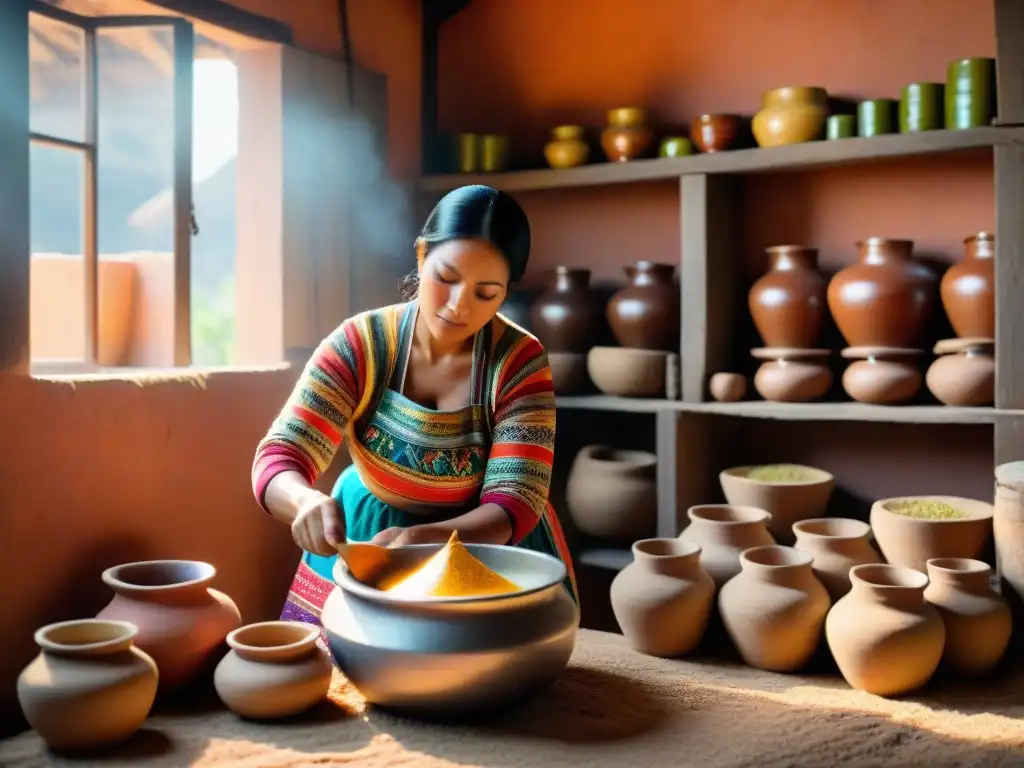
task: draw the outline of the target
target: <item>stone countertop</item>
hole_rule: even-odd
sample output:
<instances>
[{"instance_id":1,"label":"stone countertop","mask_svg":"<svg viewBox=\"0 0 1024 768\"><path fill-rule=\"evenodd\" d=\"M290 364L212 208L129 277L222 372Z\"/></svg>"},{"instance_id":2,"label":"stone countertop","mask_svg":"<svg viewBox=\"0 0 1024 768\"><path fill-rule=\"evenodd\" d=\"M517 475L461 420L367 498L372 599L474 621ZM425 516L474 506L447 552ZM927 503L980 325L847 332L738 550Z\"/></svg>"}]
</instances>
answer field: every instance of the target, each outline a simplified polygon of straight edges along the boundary
<instances>
[{"instance_id":1,"label":"stone countertop","mask_svg":"<svg viewBox=\"0 0 1024 768\"><path fill-rule=\"evenodd\" d=\"M213 704L189 706L189 711L156 711L139 734L119 748L92 757L72 759L51 754L33 732L0 741L0 767L78 766L291 768L301 766L371 766L375 768L431 768L445 766L700 766L704 768L743 768L867 766L1024 766L1024 675L1004 673L983 684L937 681L914 697L891 701L851 690L838 675L799 676L767 673L732 662L695 657L687 660L659 660L632 652L619 635L583 630L569 668L551 690L486 726L452 726L422 723L369 709L340 675L335 678L329 701L306 716L285 723L261 724L246 721Z\"/></svg>"}]
</instances>

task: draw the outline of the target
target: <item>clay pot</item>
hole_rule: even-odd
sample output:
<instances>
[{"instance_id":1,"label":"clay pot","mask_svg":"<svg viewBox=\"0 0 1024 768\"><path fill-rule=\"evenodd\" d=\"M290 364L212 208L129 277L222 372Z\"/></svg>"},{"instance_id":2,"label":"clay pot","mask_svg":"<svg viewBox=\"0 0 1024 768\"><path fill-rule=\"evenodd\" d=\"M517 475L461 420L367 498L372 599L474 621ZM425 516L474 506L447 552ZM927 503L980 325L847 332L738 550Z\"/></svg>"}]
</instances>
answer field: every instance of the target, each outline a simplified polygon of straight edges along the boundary
<instances>
[{"instance_id":1,"label":"clay pot","mask_svg":"<svg viewBox=\"0 0 1024 768\"><path fill-rule=\"evenodd\" d=\"M585 353L594 343L601 316L601 310L597 299L589 289L590 270L559 266L553 270L547 291L540 295L530 308L530 325L533 332L548 351L578 352Z\"/></svg>"},{"instance_id":2,"label":"clay pot","mask_svg":"<svg viewBox=\"0 0 1024 768\"><path fill-rule=\"evenodd\" d=\"M870 524L881 553L890 564L925 572L927 560L934 558L957 558L976 559L981 556L992 533L993 505L983 501L949 496L907 496L878 500L871 507ZM932 519L915 517L890 511L888 507L897 502L918 500L945 503L966 514L962 519Z\"/></svg>"},{"instance_id":3,"label":"clay pot","mask_svg":"<svg viewBox=\"0 0 1024 768\"><path fill-rule=\"evenodd\" d=\"M657 510L656 481L657 457L651 453L591 445L581 449L574 459L567 483L566 502L571 516L578 529L588 535L606 539L635 540L652 536L655 530Z\"/></svg>"},{"instance_id":4,"label":"clay pot","mask_svg":"<svg viewBox=\"0 0 1024 768\"><path fill-rule=\"evenodd\" d=\"M552 375L554 390L557 395L569 395L578 394L589 389L590 381L587 371L587 354L571 352L549 352L547 356Z\"/></svg>"},{"instance_id":5,"label":"clay pot","mask_svg":"<svg viewBox=\"0 0 1024 768\"><path fill-rule=\"evenodd\" d=\"M713 580L700 566L701 549L698 544L674 539L645 539L632 544L634 560L617 574L611 585L610 599L615 617L628 643L633 649L649 655L669 658L684 655L696 649L707 627L714 599L715 587Z\"/></svg>"},{"instance_id":6,"label":"clay pot","mask_svg":"<svg viewBox=\"0 0 1024 768\"><path fill-rule=\"evenodd\" d=\"M826 287L824 279L816 270L817 249L793 245L782 245L768 248L770 270L754 283L748 295L748 304L755 325L766 347L811 348L817 340L821 332L826 304Z\"/></svg>"},{"instance_id":7,"label":"clay pot","mask_svg":"<svg viewBox=\"0 0 1024 768\"><path fill-rule=\"evenodd\" d=\"M226 639L231 651L218 663L213 681L218 695L227 707L241 716L253 719L275 719L296 715L309 709L326 698L332 677L333 667L329 658L316 644L321 630L313 624L290 621L270 621L242 627L231 632Z\"/></svg>"},{"instance_id":8,"label":"clay pot","mask_svg":"<svg viewBox=\"0 0 1024 768\"><path fill-rule=\"evenodd\" d=\"M852 588L849 576L850 569L858 565L882 562L881 558L870 543L870 527L862 521L842 518L819 518L797 522L792 527L795 538L794 548L808 552L813 557L812 570L835 602Z\"/></svg>"},{"instance_id":9,"label":"clay pot","mask_svg":"<svg viewBox=\"0 0 1024 768\"><path fill-rule=\"evenodd\" d=\"M653 138L653 132L646 122L646 111L640 108L630 107L609 110L607 114L607 126L601 135L601 146L610 162L623 162L637 158L647 149Z\"/></svg>"},{"instance_id":10,"label":"clay pot","mask_svg":"<svg viewBox=\"0 0 1024 768\"><path fill-rule=\"evenodd\" d=\"M995 469L995 490L993 530L996 559L1003 586L1002 590L1017 611L1024 607L1024 461L1000 464Z\"/></svg>"},{"instance_id":11,"label":"clay pot","mask_svg":"<svg viewBox=\"0 0 1024 768\"><path fill-rule=\"evenodd\" d=\"M743 399L747 390L747 381L743 374L723 372L712 374L709 381L709 392L714 399L719 402L737 402Z\"/></svg>"},{"instance_id":12,"label":"clay pot","mask_svg":"<svg viewBox=\"0 0 1024 768\"><path fill-rule=\"evenodd\" d=\"M946 271L940 284L940 293L943 305L955 333L960 337L981 338L994 338L995 334L995 239L993 233L981 232L966 238L965 243L965 258Z\"/></svg>"},{"instance_id":13,"label":"clay pot","mask_svg":"<svg viewBox=\"0 0 1024 768\"><path fill-rule=\"evenodd\" d=\"M745 550L740 557L742 572L722 587L718 596L718 607L724 627L745 662L756 668L780 672L794 672L805 666L820 645L823 625L831 604L828 593L811 571L812 556L807 552L777 545L768 545Z\"/></svg>"},{"instance_id":14,"label":"clay pot","mask_svg":"<svg viewBox=\"0 0 1024 768\"><path fill-rule=\"evenodd\" d=\"M827 617L825 628L827 642L842 675L853 688L882 696L894 696L920 688L930 680L940 662L945 640L944 622L935 608L924 600L924 591L929 579L919 571L887 564L864 564L850 570L852 589L833 606Z\"/></svg>"},{"instance_id":15,"label":"clay pot","mask_svg":"<svg viewBox=\"0 0 1024 768\"><path fill-rule=\"evenodd\" d=\"M767 361L760 365L754 376L754 388L766 400L776 402L807 402L824 396L832 386L833 376L826 362L830 350L786 348L769 348L750 350L753 357Z\"/></svg>"},{"instance_id":16,"label":"clay pot","mask_svg":"<svg viewBox=\"0 0 1024 768\"><path fill-rule=\"evenodd\" d=\"M730 149L736 141L740 128L740 119L737 115L717 114L703 114L691 120L691 138L701 152L712 153Z\"/></svg>"},{"instance_id":17,"label":"clay pot","mask_svg":"<svg viewBox=\"0 0 1024 768\"><path fill-rule=\"evenodd\" d=\"M753 467L743 466L724 470L718 475L721 487L728 504L741 507L752 507L765 510L770 516L767 527L776 543L792 543L794 539L793 524L801 520L820 517L826 514L828 504L835 485L833 475L826 471L811 467L801 467L809 475L807 480L788 482L771 482L750 478L745 475Z\"/></svg>"},{"instance_id":18,"label":"clay pot","mask_svg":"<svg viewBox=\"0 0 1024 768\"><path fill-rule=\"evenodd\" d=\"M927 561L927 571L930 582L924 593L925 599L937 608L945 626L945 644L942 659L944 665L954 673L963 677L982 677L991 673L1002 659L1009 643L1012 631L1011 613L1007 602L993 590L990 583L991 567L982 561L968 559L936 558Z\"/></svg>"},{"instance_id":19,"label":"clay pot","mask_svg":"<svg viewBox=\"0 0 1024 768\"><path fill-rule=\"evenodd\" d=\"M933 308L935 296L935 277L931 270L911 258L913 242L909 240L893 240L874 236L858 243L860 253L859 262L844 269L831 278L827 291L828 305L837 326L850 347L865 347L916 348Z\"/></svg>"},{"instance_id":20,"label":"clay pot","mask_svg":"<svg viewBox=\"0 0 1024 768\"><path fill-rule=\"evenodd\" d=\"M923 378L914 358L920 354L920 350L876 347L849 347L840 352L843 358L856 360L844 370L842 380L843 388L853 400L864 403L890 405L902 403L914 398L920 390Z\"/></svg>"},{"instance_id":21,"label":"clay pot","mask_svg":"<svg viewBox=\"0 0 1024 768\"><path fill-rule=\"evenodd\" d=\"M753 134L760 147L772 147L807 142L820 138L825 121L828 116L828 97L825 89L816 87L784 87L766 91L762 98L763 109L754 116L752 123Z\"/></svg>"},{"instance_id":22,"label":"clay pot","mask_svg":"<svg viewBox=\"0 0 1024 768\"><path fill-rule=\"evenodd\" d=\"M691 506L687 512L689 524L677 537L682 541L697 543L701 546L700 562L702 567L712 578L719 588L741 571L740 554L746 549L775 543L767 527L770 516L765 510L752 507L721 504Z\"/></svg>"},{"instance_id":23,"label":"clay pot","mask_svg":"<svg viewBox=\"0 0 1024 768\"><path fill-rule=\"evenodd\" d=\"M589 154L589 146L583 137L583 127L576 125L557 126L552 129L552 140L547 143L544 148L545 159L552 168L561 169L576 167L585 163Z\"/></svg>"},{"instance_id":24,"label":"clay pot","mask_svg":"<svg viewBox=\"0 0 1024 768\"><path fill-rule=\"evenodd\" d=\"M160 671L160 691L165 692L188 684L212 667L216 655L222 648L227 634L241 625L241 616L235 603L225 594L209 587L217 571L208 563L179 560L158 560L132 563L112 567L103 572L102 579L115 593L114 599L96 616L101 619L128 621L139 627L134 645L152 656Z\"/></svg>"},{"instance_id":25,"label":"clay pot","mask_svg":"<svg viewBox=\"0 0 1024 768\"><path fill-rule=\"evenodd\" d=\"M587 371L592 382L604 394L626 397L661 397L665 395L671 360L677 358L669 353L651 350L616 347L593 347L587 355Z\"/></svg>"},{"instance_id":26,"label":"clay pot","mask_svg":"<svg viewBox=\"0 0 1024 768\"><path fill-rule=\"evenodd\" d=\"M41 652L21 673L17 681L17 694L24 715L29 724L52 749L73 751L111 746L135 734L147 717L154 702L158 685L158 670L153 658L132 645L138 629L128 622L87 619L62 622L42 627L34 635Z\"/></svg>"},{"instance_id":27,"label":"clay pot","mask_svg":"<svg viewBox=\"0 0 1024 768\"><path fill-rule=\"evenodd\" d=\"M629 284L613 295L606 308L607 318L616 339L622 347L678 352L680 333L680 291L673 279L675 269L672 265L641 261L632 266L624 267Z\"/></svg>"},{"instance_id":28,"label":"clay pot","mask_svg":"<svg viewBox=\"0 0 1024 768\"><path fill-rule=\"evenodd\" d=\"M951 339L938 342L932 351L939 356L928 368L925 378L928 389L943 404L951 406L987 406L993 404L995 397L995 375L994 342L987 339Z\"/></svg>"}]
</instances>

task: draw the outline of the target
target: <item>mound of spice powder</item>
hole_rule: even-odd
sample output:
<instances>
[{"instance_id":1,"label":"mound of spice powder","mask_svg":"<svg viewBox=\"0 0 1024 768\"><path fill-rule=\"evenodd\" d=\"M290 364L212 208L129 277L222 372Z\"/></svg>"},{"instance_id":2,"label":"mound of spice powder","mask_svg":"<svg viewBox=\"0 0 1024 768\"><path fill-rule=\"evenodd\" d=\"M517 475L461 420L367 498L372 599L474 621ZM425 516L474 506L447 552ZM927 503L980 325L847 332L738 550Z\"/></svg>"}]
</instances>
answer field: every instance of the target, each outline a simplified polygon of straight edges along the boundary
<instances>
[{"instance_id":1,"label":"mound of spice powder","mask_svg":"<svg viewBox=\"0 0 1024 768\"><path fill-rule=\"evenodd\" d=\"M796 464L780 464L763 465L749 468L743 473L745 478L761 482L774 483L809 482L818 478L818 474L807 467Z\"/></svg>"},{"instance_id":2,"label":"mound of spice powder","mask_svg":"<svg viewBox=\"0 0 1024 768\"><path fill-rule=\"evenodd\" d=\"M932 500L925 500L906 499L889 502L884 505L887 510L896 514L922 519L933 520L954 520L967 518L968 514L944 502Z\"/></svg>"},{"instance_id":3,"label":"mound of spice powder","mask_svg":"<svg viewBox=\"0 0 1024 768\"><path fill-rule=\"evenodd\" d=\"M409 598L485 596L511 593L521 590L519 586L495 571L473 556L458 537L457 531L454 531L444 547L410 573L402 574L385 584L379 584L379 588L397 596Z\"/></svg>"}]
</instances>

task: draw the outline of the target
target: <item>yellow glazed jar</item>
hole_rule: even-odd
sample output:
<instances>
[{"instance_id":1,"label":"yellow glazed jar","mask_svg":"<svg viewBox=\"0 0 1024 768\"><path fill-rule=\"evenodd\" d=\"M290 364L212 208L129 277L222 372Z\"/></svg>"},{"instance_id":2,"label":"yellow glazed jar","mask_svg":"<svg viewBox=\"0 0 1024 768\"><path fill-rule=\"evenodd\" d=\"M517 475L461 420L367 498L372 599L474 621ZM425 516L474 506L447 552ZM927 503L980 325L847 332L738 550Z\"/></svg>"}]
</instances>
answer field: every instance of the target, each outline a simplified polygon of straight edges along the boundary
<instances>
[{"instance_id":1,"label":"yellow glazed jar","mask_svg":"<svg viewBox=\"0 0 1024 768\"><path fill-rule=\"evenodd\" d=\"M552 128L552 140L547 143L544 148L544 155L550 167L557 169L565 169L579 166L586 162L589 154L589 146L583 137L583 127L576 125L565 125Z\"/></svg>"},{"instance_id":2,"label":"yellow glazed jar","mask_svg":"<svg viewBox=\"0 0 1024 768\"><path fill-rule=\"evenodd\" d=\"M763 96L763 109L753 117L752 129L759 147L773 147L812 141L820 137L828 112L828 96L824 89L816 87L785 87L767 91Z\"/></svg>"}]
</instances>

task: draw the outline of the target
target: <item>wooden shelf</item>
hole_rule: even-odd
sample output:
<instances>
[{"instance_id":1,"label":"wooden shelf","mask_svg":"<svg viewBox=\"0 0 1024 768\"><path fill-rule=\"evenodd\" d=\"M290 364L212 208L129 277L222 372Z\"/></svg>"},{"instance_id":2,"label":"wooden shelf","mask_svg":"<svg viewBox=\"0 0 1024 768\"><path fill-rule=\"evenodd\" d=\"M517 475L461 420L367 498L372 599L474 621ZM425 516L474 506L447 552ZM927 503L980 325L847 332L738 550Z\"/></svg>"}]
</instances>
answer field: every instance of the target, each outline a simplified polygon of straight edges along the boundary
<instances>
[{"instance_id":1,"label":"wooden shelf","mask_svg":"<svg viewBox=\"0 0 1024 768\"><path fill-rule=\"evenodd\" d=\"M1024 414L1017 411L935 405L915 405L883 406L849 402L803 403L779 403L763 401L750 401L735 403L697 403L656 399L618 397L602 395L557 397L557 407L566 409L650 413L669 411L688 413L715 414L733 417L798 421L857 421L893 423L940 424L994 424L1006 419L1020 419Z\"/></svg>"},{"instance_id":2,"label":"wooden shelf","mask_svg":"<svg viewBox=\"0 0 1024 768\"><path fill-rule=\"evenodd\" d=\"M507 191L515 191L631 183L672 179L693 174L746 174L803 170L941 153L960 152L1010 145L1024 146L1024 127L985 127L959 131L940 130L910 134L894 134L868 138L855 138L832 141L819 141L766 149L754 148L676 158L638 160L622 163L596 163L566 170L545 169L485 174L450 174L425 176L420 179L419 186L423 191L444 192L466 184L485 184Z\"/></svg>"},{"instance_id":3,"label":"wooden shelf","mask_svg":"<svg viewBox=\"0 0 1024 768\"><path fill-rule=\"evenodd\" d=\"M577 559L580 564L592 567L617 571L621 570L634 560L631 550L627 548L595 548L581 551Z\"/></svg>"}]
</instances>

